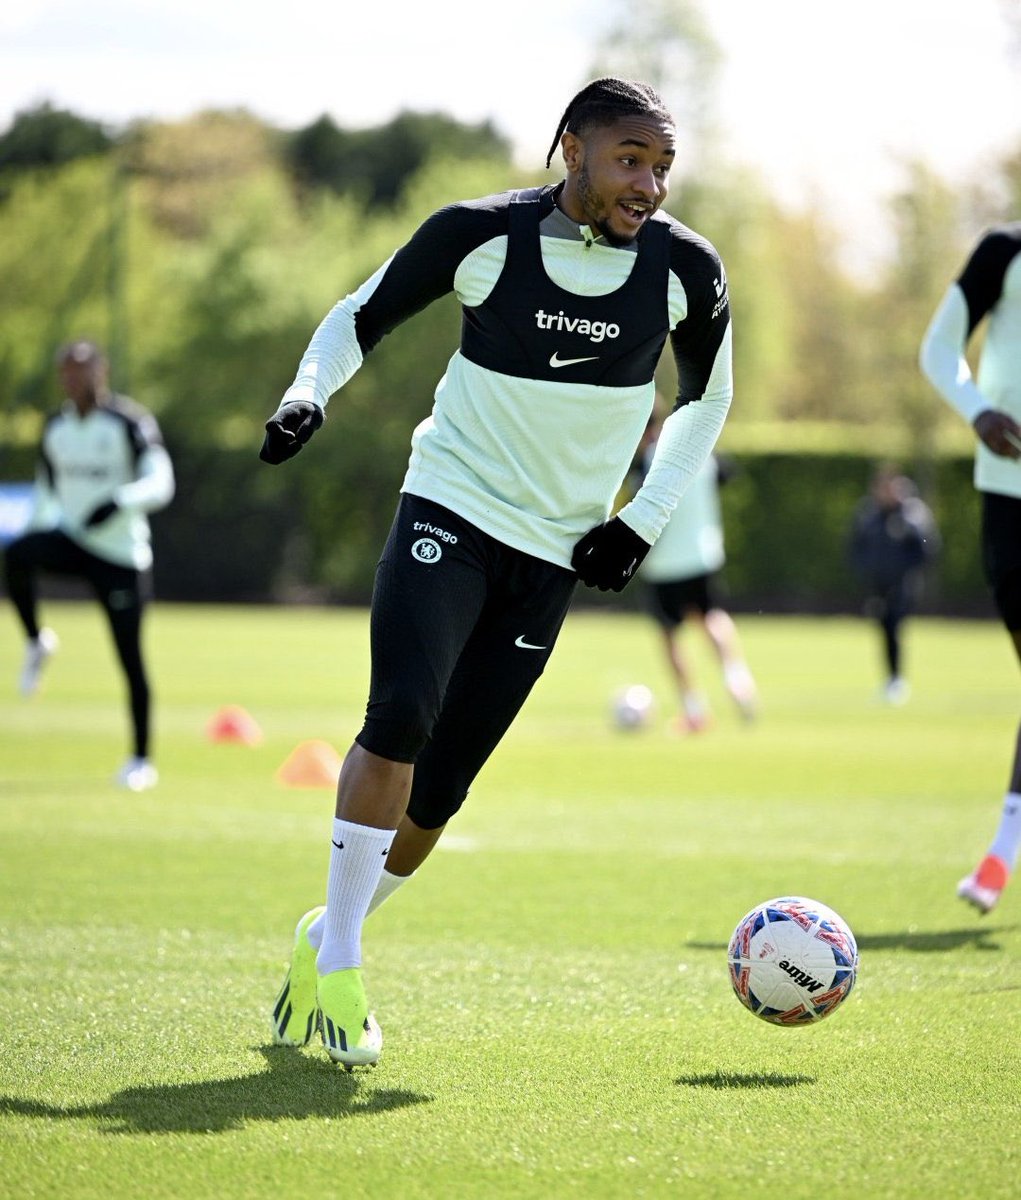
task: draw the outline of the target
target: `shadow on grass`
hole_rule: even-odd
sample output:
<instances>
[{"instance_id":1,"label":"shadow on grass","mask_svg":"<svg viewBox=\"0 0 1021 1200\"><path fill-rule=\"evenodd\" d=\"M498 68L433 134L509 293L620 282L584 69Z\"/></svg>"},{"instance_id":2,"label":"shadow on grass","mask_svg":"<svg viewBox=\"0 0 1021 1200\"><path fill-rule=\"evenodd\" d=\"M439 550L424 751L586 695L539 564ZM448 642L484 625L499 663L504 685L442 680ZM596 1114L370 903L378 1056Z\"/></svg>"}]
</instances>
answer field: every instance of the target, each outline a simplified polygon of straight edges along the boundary
<instances>
[{"instance_id":1,"label":"shadow on grass","mask_svg":"<svg viewBox=\"0 0 1021 1200\"><path fill-rule=\"evenodd\" d=\"M953 930L927 931L908 930L882 934L857 934L856 939L859 950L904 950L922 953L944 952L953 951L970 945L985 951L996 951L1003 948L995 936L1017 932L1017 926L994 927L990 926L975 926ZM727 943L689 941L686 946L691 949L727 952Z\"/></svg>"},{"instance_id":2,"label":"shadow on grass","mask_svg":"<svg viewBox=\"0 0 1021 1200\"><path fill-rule=\"evenodd\" d=\"M817 1082L815 1077L797 1074L759 1073L746 1074L742 1073L717 1071L709 1074L682 1076L675 1081L677 1085L699 1088L709 1088L718 1090L739 1089L789 1088Z\"/></svg>"},{"instance_id":3,"label":"shadow on grass","mask_svg":"<svg viewBox=\"0 0 1021 1200\"><path fill-rule=\"evenodd\" d=\"M858 948L866 950L878 950L901 949L918 952L933 952L952 951L971 945L980 950L998 950L1002 948L994 935L1014 933L1018 926L1001 927L971 927L963 929L924 932L911 930L886 934L864 934L857 937Z\"/></svg>"},{"instance_id":4,"label":"shadow on grass","mask_svg":"<svg viewBox=\"0 0 1021 1200\"><path fill-rule=\"evenodd\" d=\"M91 1105L61 1106L0 1095L0 1112L52 1120L91 1119L99 1121L107 1133L222 1133L255 1121L299 1120L313 1117L342 1119L377 1114L430 1101L431 1097L401 1089L371 1088L364 1073L349 1073L324 1059L317 1060L287 1048L259 1047L269 1066L266 1072L185 1084L160 1084L127 1088L112 1095L108 1100Z\"/></svg>"}]
</instances>

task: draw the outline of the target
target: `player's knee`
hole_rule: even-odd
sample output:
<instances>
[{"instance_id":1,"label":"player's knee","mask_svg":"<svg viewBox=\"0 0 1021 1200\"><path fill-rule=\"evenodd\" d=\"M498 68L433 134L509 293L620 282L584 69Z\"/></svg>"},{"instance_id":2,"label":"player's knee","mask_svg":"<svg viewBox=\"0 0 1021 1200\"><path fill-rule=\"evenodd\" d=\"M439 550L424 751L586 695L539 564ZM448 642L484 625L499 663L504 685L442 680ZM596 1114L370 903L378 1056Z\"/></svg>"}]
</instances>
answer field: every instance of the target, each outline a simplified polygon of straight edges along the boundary
<instances>
[{"instance_id":1,"label":"player's knee","mask_svg":"<svg viewBox=\"0 0 1021 1200\"><path fill-rule=\"evenodd\" d=\"M431 831L442 827L458 812L467 796L467 787L439 791L429 787L417 789L413 786L407 812L408 817L420 828Z\"/></svg>"},{"instance_id":2,"label":"player's knee","mask_svg":"<svg viewBox=\"0 0 1021 1200\"><path fill-rule=\"evenodd\" d=\"M726 641L734 635L735 627L733 620L726 611L715 606L700 615L708 632L717 640Z\"/></svg>"},{"instance_id":3,"label":"player's knee","mask_svg":"<svg viewBox=\"0 0 1021 1200\"><path fill-rule=\"evenodd\" d=\"M414 763L429 740L436 717L435 706L425 697L406 691L397 690L384 701L370 699L363 727L356 739L363 748L378 756L399 762Z\"/></svg>"},{"instance_id":4,"label":"player's knee","mask_svg":"<svg viewBox=\"0 0 1021 1200\"><path fill-rule=\"evenodd\" d=\"M407 814L415 824L425 830L435 830L445 825L462 807L478 769L478 755L461 751L448 740L441 737L432 742L415 767Z\"/></svg>"}]
</instances>

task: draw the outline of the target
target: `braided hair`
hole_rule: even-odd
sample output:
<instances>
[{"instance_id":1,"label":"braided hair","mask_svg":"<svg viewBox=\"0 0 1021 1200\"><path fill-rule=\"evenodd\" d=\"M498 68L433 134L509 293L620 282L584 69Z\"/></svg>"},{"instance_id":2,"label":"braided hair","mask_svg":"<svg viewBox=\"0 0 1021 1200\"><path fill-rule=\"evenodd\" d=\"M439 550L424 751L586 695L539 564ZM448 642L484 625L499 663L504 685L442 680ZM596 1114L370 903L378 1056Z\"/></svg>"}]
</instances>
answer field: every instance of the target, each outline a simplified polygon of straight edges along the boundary
<instances>
[{"instance_id":1,"label":"braided hair","mask_svg":"<svg viewBox=\"0 0 1021 1200\"><path fill-rule=\"evenodd\" d=\"M673 120L662 99L649 84L612 77L604 77L590 82L576 94L568 104L560 120L546 160L546 166L549 167L564 132L568 131L578 134L594 126L606 126L627 114L652 114L673 125Z\"/></svg>"}]
</instances>

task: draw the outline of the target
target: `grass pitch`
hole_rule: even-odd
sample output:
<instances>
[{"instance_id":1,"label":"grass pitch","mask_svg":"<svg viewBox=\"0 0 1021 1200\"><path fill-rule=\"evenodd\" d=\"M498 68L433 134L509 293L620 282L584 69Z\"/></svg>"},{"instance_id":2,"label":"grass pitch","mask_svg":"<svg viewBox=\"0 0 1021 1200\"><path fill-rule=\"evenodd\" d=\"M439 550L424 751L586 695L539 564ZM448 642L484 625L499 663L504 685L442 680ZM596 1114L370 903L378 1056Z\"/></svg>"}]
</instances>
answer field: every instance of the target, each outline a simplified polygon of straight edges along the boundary
<instances>
[{"instance_id":1,"label":"grass pitch","mask_svg":"<svg viewBox=\"0 0 1021 1200\"><path fill-rule=\"evenodd\" d=\"M155 687L159 789L136 797L109 782L127 752L123 693L98 610L65 602L44 610L64 642L38 697L26 703L13 692L22 649L11 619L0 647L0 1173L7 1197L740 1197L1005 1197L1017 1195L1021 1117L1021 887L984 919L955 899L954 885L983 852L997 820L1018 718L1018 675L1006 636L995 623L911 622L906 643L913 698L898 710L876 702L880 657L874 629L859 620L738 619L762 693L762 719L746 728L730 710L704 648L690 644L717 713L711 731L688 739L667 733L671 694L654 631L642 617L574 612L547 673L432 859L365 927L366 979L386 1040L377 1070L345 1075L316 1047L296 1053L269 1046L268 1011L281 980L294 921L324 893L332 792L282 787L274 772L300 740L319 737L343 753L361 718L368 667L364 612L154 606L146 632ZM862 954L858 986L841 1010L817 1027L781 1030L754 1019L730 993L724 950L734 923L756 901L792 892L832 905L854 928ZM622 735L607 720L612 694L635 681L652 686L660 708L652 728ZM265 733L258 747L210 743L206 723L228 703L245 707Z\"/></svg>"}]
</instances>

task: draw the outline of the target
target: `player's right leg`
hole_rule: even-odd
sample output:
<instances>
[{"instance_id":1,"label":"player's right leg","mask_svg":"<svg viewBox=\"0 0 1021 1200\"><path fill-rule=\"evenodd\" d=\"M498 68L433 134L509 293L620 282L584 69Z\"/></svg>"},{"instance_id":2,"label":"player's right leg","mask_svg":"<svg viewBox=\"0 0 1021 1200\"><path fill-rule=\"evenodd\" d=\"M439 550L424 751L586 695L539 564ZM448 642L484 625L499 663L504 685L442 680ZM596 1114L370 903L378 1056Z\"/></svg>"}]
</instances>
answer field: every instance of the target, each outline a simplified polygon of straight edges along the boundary
<instances>
[{"instance_id":1,"label":"player's right leg","mask_svg":"<svg viewBox=\"0 0 1021 1200\"><path fill-rule=\"evenodd\" d=\"M647 585L646 594L647 607L660 632L664 655L674 680L681 712L672 725L679 733L696 733L706 728L710 719L710 710L705 696L697 687L681 643L683 625L690 596L690 580L674 580L652 582Z\"/></svg>"},{"instance_id":2,"label":"player's right leg","mask_svg":"<svg viewBox=\"0 0 1021 1200\"><path fill-rule=\"evenodd\" d=\"M331 1058L349 1068L377 1061L383 1039L369 1009L361 974L361 930L407 805L416 759L432 734L451 676L486 599L486 538L454 513L420 498L404 495L377 572L371 615L372 678L365 722L342 768L334 823L322 943L317 956L317 994L322 1040Z\"/></svg>"},{"instance_id":3,"label":"player's right leg","mask_svg":"<svg viewBox=\"0 0 1021 1200\"><path fill-rule=\"evenodd\" d=\"M149 684L143 658L141 631L146 599L143 575L134 569L90 556L89 581L108 621L118 661L128 686L131 739L131 753L116 775L117 784L131 791L140 792L156 786L160 776L149 754L151 697Z\"/></svg>"},{"instance_id":4,"label":"player's right leg","mask_svg":"<svg viewBox=\"0 0 1021 1200\"><path fill-rule=\"evenodd\" d=\"M64 575L83 575L85 553L60 531L43 531L28 534L11 542L4 555L7 591L27 638L24 661L19 675L18 688L22 695L31 696L38 690L43 669L59 646L59 640L53 630L39 627L37 612L37 576L41 572Z\"/></svg>"},{"instance_id":5,"label":"player's right leg","mask_svg":"<svg viewBox=\"0 0 1021 1200\"><path fill-rule=\"evenodd\" d=\"M1019 663L1021 663L1021 498L983 493L982 542L984 571L1001 618L1010 635ZM997 829L985 855L973 872L961 880L957 887L957 896L987 914L999 901L1021 854L1021 726L1016 737L1010 780L1004 800Z\"/></svg>"},{"instance_id":6,"label":"player's right leg","mask_svg":"<svg viewBox=\"0 0 1021 1200\"><path fill-rule=\"evenodd\" d=\"M682 649L681 638L682 623L680 620L670 628L664 621L660 627L666 659L674 674L682 713L676 720L676 731L683 733L700 733L708 727L711 715L707 698L696 684L687 657Z\"/></svg>"},{"instance_id":7,"label":"player's right leg","mask_svg":"<svg viewBox=\"0 0 1021 1200\"><path fill-rule=\"evenodd\" d=\"M743 654L735 623L729 613L718 605L711 605L705 613L703 619L705 631L720 660L724 683L740 714L747 722L755 718L757 707L757 686Z\"/></svg>"},{"instance_id":8,"label":"player's right leg","mask_svg":"<svg viewBox=\"0 0 1021 1200\"><path fill-rule=\"evenodd\" d=\"M300 919L296 928L288 970L270 1016L274 1044L295 1047L306 1045L317 1025L317 981L316 958L322 941L326 909L324 904L307 911ZM412 877L417 866L425 858L437 839L427 836L428 849L423 849L416 840L426 832L419 830L406 817L398 830L398 836L365 915L371 915L379 906ZM395 870L390 869L395 851L400 852L404 848L404 856L395 865Z\"/></svg>"},{"instance_id":9,"label":"player's right leg","mask_svg":"<svg viewBox=\"0 0 1021 1200\"><path fill-rule=\"evenodd\" d=\"M882 696L888 704L902 705L910 696L910 687L903 673L903 654L902 631L909 609L907 587L903 582L890 587L886 593L880 620L887 677Z\"/></svg>"},{"instance_id":10,"label":"player's right leg","mask_svg":"<svg viewBox=\"0 0 1021 1200\"><path fill-rule=\"evenodd\" d=\"M499 579L450 680L441 714L429 742L418 758L407 814L417 828L416 845L426 852L466 797L471 784L505 734L543 672L555 646L577 582L574 573L503 546Z\"/></svg>"}]
</instances>

